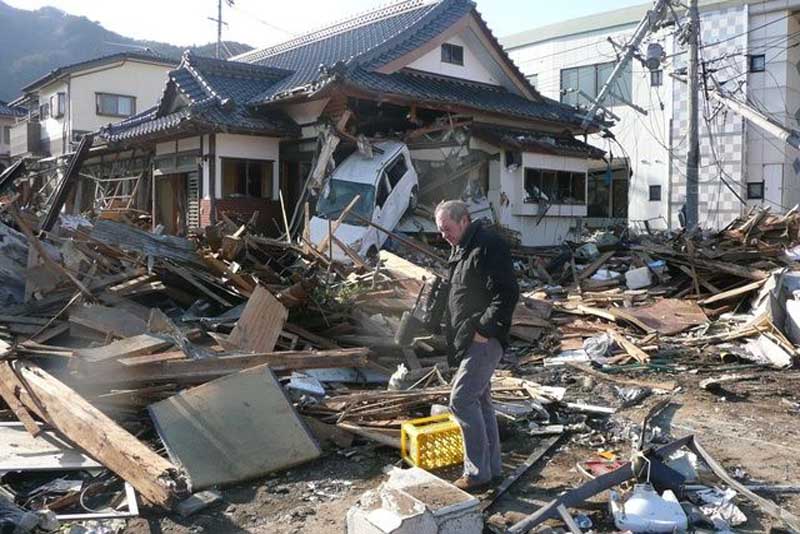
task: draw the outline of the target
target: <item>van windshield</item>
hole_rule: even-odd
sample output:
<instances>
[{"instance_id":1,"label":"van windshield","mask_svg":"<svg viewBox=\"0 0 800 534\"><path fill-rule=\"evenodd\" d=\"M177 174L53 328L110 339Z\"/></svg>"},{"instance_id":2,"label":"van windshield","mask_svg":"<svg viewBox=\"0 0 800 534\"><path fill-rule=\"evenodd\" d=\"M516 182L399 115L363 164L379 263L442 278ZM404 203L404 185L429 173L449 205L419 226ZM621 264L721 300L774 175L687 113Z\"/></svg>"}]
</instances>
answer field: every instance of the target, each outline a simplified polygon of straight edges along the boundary
<instances>
[{"instance_id":1,"label":"van windshield","mask_svg":"<svg viewBox=\"0 0 800 534\"><path fill-rule=\"evenodd\" d=\"M356 195L360 195L360 199L351 211L371 221L374 207L375 189L371 184L353 182L333 179L329 182L318 202L316 211L318 216L325 219L337 219ZM345 222L349 224L362 225L366 224L354 217L347 217Z\"/></svg>"}]
</instances>

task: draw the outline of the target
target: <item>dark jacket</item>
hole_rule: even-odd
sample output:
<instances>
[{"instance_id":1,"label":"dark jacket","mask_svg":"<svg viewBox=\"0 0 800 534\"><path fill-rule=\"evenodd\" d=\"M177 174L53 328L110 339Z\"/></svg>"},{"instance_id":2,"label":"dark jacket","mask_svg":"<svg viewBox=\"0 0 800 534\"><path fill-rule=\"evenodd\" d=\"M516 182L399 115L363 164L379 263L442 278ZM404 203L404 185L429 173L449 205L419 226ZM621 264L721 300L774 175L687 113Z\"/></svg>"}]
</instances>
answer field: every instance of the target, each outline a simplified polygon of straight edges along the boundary
<instances>
[{"instance_id":1,"label":"dark jacket","mask_svg":"<svg viewBox=\"0 0 800 534\"><path fill-rule=\"evenodd\" d=\"M466 354L476 332L487 338L496 338L506 348L513 314L519 296L519 292L509 247L504 239L478 222L472 222L467 228L458 246L453 249L449 262L449 277L450 287L446 318L448 349L448 360L451 365L457 365Z\"/></svg>"}]
</instances>

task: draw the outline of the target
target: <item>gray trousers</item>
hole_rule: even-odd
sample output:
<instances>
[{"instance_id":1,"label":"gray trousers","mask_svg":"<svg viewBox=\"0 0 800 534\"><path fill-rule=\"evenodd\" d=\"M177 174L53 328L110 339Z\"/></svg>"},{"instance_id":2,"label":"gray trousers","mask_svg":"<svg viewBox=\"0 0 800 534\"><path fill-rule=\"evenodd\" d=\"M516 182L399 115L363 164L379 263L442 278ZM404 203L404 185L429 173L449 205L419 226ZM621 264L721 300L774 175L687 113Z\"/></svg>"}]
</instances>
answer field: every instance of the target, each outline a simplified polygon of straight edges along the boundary
<instances>
[{"instance_id":1,"label":"gray trousers","mask_svg":"<svg viewBox=\"0 0 800 534\"><path fill-rule=\"evenodd\" d=\"M502 346L497 339L490 339L485 343L473 343L459 366L454 378L450 399L450 409L461 427L465 448L464 475L477 483L482 483L502 474L501 451L496 415L491 401L491 377L503 354Z\"/></svg>"}]
</instances>

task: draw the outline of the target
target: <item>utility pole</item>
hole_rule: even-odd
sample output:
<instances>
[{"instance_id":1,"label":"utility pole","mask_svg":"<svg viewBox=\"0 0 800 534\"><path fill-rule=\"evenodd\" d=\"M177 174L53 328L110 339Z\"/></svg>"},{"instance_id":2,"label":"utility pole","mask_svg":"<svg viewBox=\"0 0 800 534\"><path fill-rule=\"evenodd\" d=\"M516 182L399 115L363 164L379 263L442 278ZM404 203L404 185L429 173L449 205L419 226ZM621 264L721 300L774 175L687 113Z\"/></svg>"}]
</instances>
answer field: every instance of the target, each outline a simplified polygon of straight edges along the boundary
<instances>
[{"instance_id":1,"label":"utility pole","mask_svg":"<svg viewBox=\"0 0 800 534\"><path fill-rule=\"evenodd\" d=\"M656 29L668 11L670 0L656 0L653 8L648 11L635 30L630 40L626 43L624 52L617 62L611 74L589 106L582 122L582 128L586 128L595 117L595 112L603 106L603 102L611 91L616 80L636 54L644 39L647 35Z\"/></svg>"},{"instance_id":2,"label":"utility pole","mask_svg":"<svg viewBox=\"0 0 800 534\"><path fill-rule=\"evenodd\" d=\"M223 21L222 20L222 0L218 0L217 29L216 59L222 58L221 57L222 28Z\"/></svg>"},{"instance_id":3,"label":"utility pole","mask_svg":"<svg viewBox=\"0 0 800 534\"><path fill-rule=\"evenodd\" d=\"M222 8L223 0L218 0L218 4L217 17L206 17L217 24L216 58L219 59L222 57L222 26L227 24L222 18ZM235 0L224 0L229 6L233 6Z\"/></svg>"},{"instance_id":4,"label":"utility pole","mask_svg":"<svg viewBox=\"0 0 800 534\"><path fill-rule=\"evenodd\" d=\"M698 46L700 27L698 7L698 0L690 0L689 9L690 20L688 38L689 54L688 77L688 108L689 114L688 137L688 148L686 168L686 196L685 200L686 228L691 231L698 226L699 220L698 200L699 196L699 129L698 60Z\"/></svg>"}]
</instances>

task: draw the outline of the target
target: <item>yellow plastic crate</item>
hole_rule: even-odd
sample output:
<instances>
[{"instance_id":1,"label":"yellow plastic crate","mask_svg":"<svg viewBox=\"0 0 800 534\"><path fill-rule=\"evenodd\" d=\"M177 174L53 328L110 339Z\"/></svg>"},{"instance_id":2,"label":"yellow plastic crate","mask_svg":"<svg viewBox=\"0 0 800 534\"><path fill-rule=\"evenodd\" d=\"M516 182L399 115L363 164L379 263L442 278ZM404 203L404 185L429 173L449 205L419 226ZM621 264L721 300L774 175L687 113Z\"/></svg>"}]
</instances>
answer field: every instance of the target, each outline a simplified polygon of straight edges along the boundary
<instances>
[{"instance_id":1,"label":"yellow plastic crate","mask_svg":"<svg viewBox=\"0 0 800 534\"><path fill-rule=\"evenodd\" d=\"M460 427L451 414L444 414L430 417L415 419L401 424L401 452L403 460L409 464L427 470L442 468L463 462L464 451L463 440Z\"/></svg>"}]
</instances>

